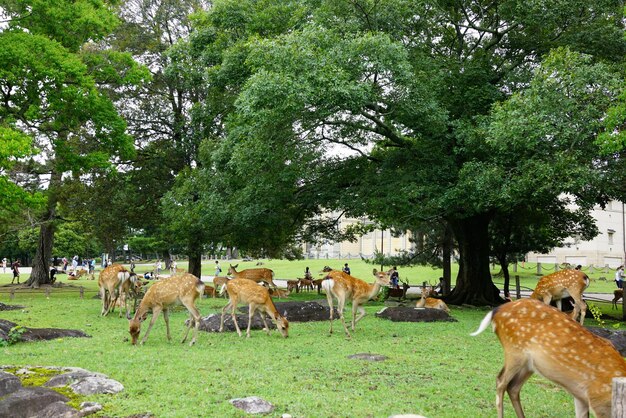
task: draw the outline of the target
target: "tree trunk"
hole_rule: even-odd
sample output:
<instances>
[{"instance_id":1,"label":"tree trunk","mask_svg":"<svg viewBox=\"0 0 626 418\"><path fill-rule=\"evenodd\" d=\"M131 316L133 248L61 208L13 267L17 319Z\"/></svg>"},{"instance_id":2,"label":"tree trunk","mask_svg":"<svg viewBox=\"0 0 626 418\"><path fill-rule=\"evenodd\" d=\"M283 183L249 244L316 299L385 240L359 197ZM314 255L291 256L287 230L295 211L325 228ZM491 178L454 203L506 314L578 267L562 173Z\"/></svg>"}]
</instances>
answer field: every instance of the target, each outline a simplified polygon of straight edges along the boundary
<instances>
[{"instance_id":1,"label":"tree trunk","mask_svg":"<svg viewBox=\"0 0 626 418\"><path fill-rule=\"evenodd\" d=\"M510 296L510 273L508 268L509 264L506 255L504 257L499 260L503 274L504 278L504 282L503 289L505 298L511 297Z\"/></svg>"},{"instance_id":2,"label":"tree trunk","mask_svg":"<svg viewBox=\"0 0 626 418\"><path fill-rule=\"evenodd\" d=\"M450 227L446 222L444 233L442 249L443 264L443 268L444 288L440 290L444 296L450 294L451 290L451 261L453 242L452 232Z\"/></svg>"},{"instance_id":3,"label":"tree trunk","mask_svg":"<svg viewBox=\"0 0 626 418\"><path fill-rule=\"evenodd\" d=\"M492 281L489 266L489 255L490 251L488 228L490 217L484 214L462 219L451 220L450 224L459 246L459 271L455 288L448 296L444 298L445 302L455 305L468 304L476 306L495 306L505 302L499 295L499 291Z\"/></svg>"},{"instance_id":4,"label":"tree trunk","mask_svg":"<svg viewBox=\"0 0 626 418\"><path fill-rule=\"evenodd\" d=\"M194 251L189 251L189 261L188 272L193 275L200 278L201 276L201 251L198 250Z\"/></svg>"}]
</instances>

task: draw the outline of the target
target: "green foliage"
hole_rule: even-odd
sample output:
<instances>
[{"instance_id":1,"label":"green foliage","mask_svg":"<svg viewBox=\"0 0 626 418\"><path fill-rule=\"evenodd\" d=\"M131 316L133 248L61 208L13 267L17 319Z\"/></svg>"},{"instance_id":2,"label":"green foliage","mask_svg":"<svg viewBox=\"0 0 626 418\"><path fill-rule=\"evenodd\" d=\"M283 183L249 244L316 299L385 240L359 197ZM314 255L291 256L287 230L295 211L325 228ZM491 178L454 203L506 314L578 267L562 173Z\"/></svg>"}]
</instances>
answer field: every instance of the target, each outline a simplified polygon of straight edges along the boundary
<instances>
[{"instance_id":1,"label":"green foliage","mask_svg":"<svg viewBox=\"0 0 626 418\"><path fill-rule=\"evenodd\" d=\"M602 318L602 312L598 306L592 303L588 303L588 311L591 312L591 313L593 317L602 328L606 328L606 324L604 320Z\"/></svg>"},{"instance_id":2,"label":"green foliage","mask_svg":"<svg viewBox=\"0 0 626 418\"><path fill-rule=\"evenodd\" d=\"M23 327L18 325L19 326L12 327L9 331L7 335L7 340L0 339L0 347L5 347L13 345L21 341L21 335L27 330Z\"/></svg>"}]
</instances>

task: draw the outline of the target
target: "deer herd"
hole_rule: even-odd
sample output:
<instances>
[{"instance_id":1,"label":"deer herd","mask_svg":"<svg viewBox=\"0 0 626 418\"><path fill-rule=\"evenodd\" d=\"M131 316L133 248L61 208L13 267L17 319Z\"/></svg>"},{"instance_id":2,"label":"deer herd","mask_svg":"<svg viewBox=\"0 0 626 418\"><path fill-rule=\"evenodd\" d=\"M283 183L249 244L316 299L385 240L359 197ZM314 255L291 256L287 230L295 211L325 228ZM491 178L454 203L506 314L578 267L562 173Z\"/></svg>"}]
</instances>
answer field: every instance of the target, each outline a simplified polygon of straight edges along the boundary
<instances>
[{"instance_id":1,"label":"deer herd","mask_svg":"<svg viewBox=\"0 0 626 418\"><path fill-rule=\"evenodd\" d=\"M566 269L541 277L529 298L521 299L498 306L486 315L472 336L477 336L491 325L504 350L504 365L496 379L496 407L499 418L504 416L503 398L506 390L518 418L524 417L520 396L521 388L533 373L538 373L561 386L573 396L577 418L588 417L590 410L597 417L611 417L612 378L626 376L626 361L609 341L595 335L583 327L586 310L583 293L589 284L589 278L583 271ZM101 315L106 316L118 304L126 309L132 345L137 344L142 323L152 311L152 317L140 344L144 344L157 317L162 313L166 326L167 339L171 340L169 325L169 309L175 305L184 305L190 315L182 343L186 341L190 328L195 328L190 346L196 342L201 317L195 303L202 294L227 296L228 300L221 313L219 332L223 332L225 316L229 313L239 336L243 336L235 314L238 304L246 304L249 310L246 336L250 338L250 327L254 315L258 312L268 334L270 329L264 317L269 316L283 337L288 337L289 321L277 309L271 297L286 297L291 292L314 286L325 292L329 308L330 334L333 333L334 308L335 303L346 337L351 338L357 324L366 314L363 304L377 296L381 288L389 285L391 272L373 270L374 282L370 284L342 271L324 267L322 278L309 284L300 280L287 282L287 290L277 288L273 270L265 268L256 268L237 271L238 264L228 268L228 277L214 277L214 287L207 286L193 274L181 273L158 281L148 288L132 318L128 315L130 298L136 298L143 283L123 266L114 264L103 270L98 280L102 305ZM438 309L449 313L450 309L431 287L424 285L414 309ZM572 297L573 313L569 316L561 312L562 299ZM344 307L349 302L353 306L349 331L344 318ZM620 288L614 297L613 304L624 295ZM551 301L556 304L557 308L550 306Z\"/></svg>"}]
</instances>

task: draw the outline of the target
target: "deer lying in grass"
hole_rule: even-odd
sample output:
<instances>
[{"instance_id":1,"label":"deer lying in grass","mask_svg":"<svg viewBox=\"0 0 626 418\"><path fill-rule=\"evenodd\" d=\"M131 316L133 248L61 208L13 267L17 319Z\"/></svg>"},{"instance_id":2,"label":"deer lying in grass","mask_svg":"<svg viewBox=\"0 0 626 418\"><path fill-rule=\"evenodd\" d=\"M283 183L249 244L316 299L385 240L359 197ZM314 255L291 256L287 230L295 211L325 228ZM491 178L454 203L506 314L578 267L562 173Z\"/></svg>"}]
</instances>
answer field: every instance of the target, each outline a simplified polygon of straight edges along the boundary
<instances>
[{"instance_id":1,"label":"deer lying in grass","mask_svg":"<svg viewBox=\"0 0 626 418\"><path fill-rule=\"evenodd\" d=\"M169 324L169 308L175 305L181 304L186 307L190 314L190 319L182 343L186 341L190 328L195 326L193 337L189 345L191 346L196 342L201 316L195 305L196 300L204 291L205 285L200 279L193 275L188 273L183 273L164 279L153 284L148 290L143 298L135 315L129 322L129 329L132 344L135 345L140 334L141 324L147 317L148 311L152 310L152 318L140 344L144 344L148 337L150 330L162 311L166 326L167 339L171 340Z\"/></svg>"},{"instance_id":2,"label":"deer lying in grass","mask_svg":"<svg viewBox=\"0 0 626 418\"><path fill-rule=\"evenodd\" d=\"M612 300L612 305L614 309L617 309L617 303L619 300L623 298L623 289L615 289L613 293L614 294L614 298Z\"/></svg>"},{"instance_id":3,"label":"deer lying in grass","mask_svg":"<svg viewBox=\"0 0 626 418\"><path fill-rule=\"evenodd\" d=\"M536 372L561 386L575 397L576 418L588 417L589 409L599 418L609 418L611 413L612 379L616 377L626 377L626 362L609 341L595 335L567 316L553 308L533 299L521 299L500 306L488 313L472 336L478 335L491 324L503 347L505 361L504 366L497 377L496 402L499 418L503 418L503 397L506 390L518 417L524 417L519 395L523 385L532 374Z\"/></svg>"},{"instance_id":4,"label":"deer lying in grass","mask_svg":"<svg viewBox=\"0 0 626 418\"><path fill-rule=\"evenodd\" d=\"M435 293L432 286L421 286L421 297L416 304L416 308L424 308L437 309L442 310L448 313L450 312L448 307L443 300L431 297L429 297Z\"/></svg>"},{"instance_id":5,"label":"deer lying in grass","mask_svg":"<svg viewBox=\"0 0 626 418\"><path fill-rule=\"evenodd\" d=\"M268 289L250 280L238 278L230 280L226 285L226 290L229 296L229 301L226 306L222 309L221 322L219 331L223 333L224 317L227 310L231 309L231 316L235 325L238 334L241 338L242 334L237 322L236 315L236 310L238 303L247 303L249 306L249 312L248 325L246 335L249 339L251 323L254 313L258 311L265 327L267 333L270 334L270 330L267 324L264 313L268 314L275 322L278 329L281 333L283 337L287 338L289 325L287 319L278 312L269 294Z\"/></svg>"},{"instance_id":6,"label":"deer lying in grass","mask_svg":"<svg viewBox=\"0 0 626 418\"><path fill-rule=\"evenodd\" d=\"M346 301L352 301L352 316L351 327L354 332L356 323L365 316L365 310L361 305L376 296L380 290L381 286L387 285L390 280L390 276L388 272L379 272L374 268L373 273L376 279L375 284L369 284L342 271L334 270L330 270L325 278L322 282L322 287L326 293L330 312L330 328L329 333L332 334L333 316L333 298L337 300L337 309L347 337L352 338L346 325L343 312Z\"/></svg>"},{"instance_id":7,"label":"deer lying in grass","mask_svg":"<svg viewBox=\"0 0 626 418\"><path fill-rule=\"evenodd\" d=\"M290 295L290 291L289 290L281 289L274 289L270 288L269 290L268 288L271 297L284 298L289 296Z\"/></svg>"},{"instance_id":8,"label":"deer lying in grass","mask_svg":"<svg viewBox=\"0 0 626 418\"><path fill-rule=\"evenodd\" d=\"M579 270L562 270L550 274L541 278L538 283L530 298L536 299L540 300L549 305L551 300L555 300L558 309L561 310L561 299L570 296L574 299L574 309L572 313L572 317L575 321L580 313L580 324L583 325L587 307L585 303L582 299L583 292L589 285L589 278L585 273Z\"/></svg>"},{"instance_id":9,"label":"deer lying in grass","mask_svg":"<svg viewBox=\"0 0 626 418\"><path fill-rule=\"evenodd\" d=\"M125 297L125 303L128 302L129 294L131 287L136 280L136 274L131 277L131 273L123 266L119 264L113 264L108 266L100 273L98 281L99 288L102 305L101 316L106 316L109 312L113 310L118 298L120 297L120 293L124 291ZM126 314L129 318L129 313L128 304L126 303ZM121 308L120 315L121 317Z\"/></svg>"},{"instance_id":10,"label":"deer lying in grass","mask_svg":"<svg viewBox=\"0 0 626 418\"><path fill-rule=\"evenodd\" d=\"M276 284L273 281L274 276L274 272L270 269L264 268L258 268L246 269L239 272L235 271L239 264L234 265L236 266L230 265L227 273L233 277L233 279L240 278L251 280L257 282L264 282L273 287L273 288L277 288Z\"/></svg>"}]
</instances>

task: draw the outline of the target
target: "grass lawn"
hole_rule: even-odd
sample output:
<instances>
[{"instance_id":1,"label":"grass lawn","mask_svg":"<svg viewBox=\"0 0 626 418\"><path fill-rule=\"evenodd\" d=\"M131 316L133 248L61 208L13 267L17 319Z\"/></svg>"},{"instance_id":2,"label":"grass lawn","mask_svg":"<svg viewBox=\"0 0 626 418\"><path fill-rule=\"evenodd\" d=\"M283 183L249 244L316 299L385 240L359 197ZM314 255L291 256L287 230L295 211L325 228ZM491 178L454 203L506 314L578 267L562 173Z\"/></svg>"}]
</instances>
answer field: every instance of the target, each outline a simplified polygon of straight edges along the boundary
<instances>
[{"instance_id":1,"label":"grass lawn","mask_svg":"<svg viewBox=\"0 0 626 418\"><path fill-rule=\"evenodd\" d=\"M201 333L194 348L180 344L187 312L177 309L171 316L173 342L166 342L164 321L160 317L144 346L130 346L127 321L115 314L100 318L100 301L94 298L98 282L81 279L70 284L85 286L85 297L81 299L78 292L55 288L48 298L41 290L17 293L12 301L7 293L0 293L0 302L24 305L24 310L0 311L0 317L28 327L49 327L82 329L93 337L86 339L65 339L0 347L0 365L75 366L106 374L122 383L126 389L119 394L87 397L104 405L102 416L123 416L149 412L158 417L237 417L246 415L229 404L228 399L252 396L262 397L277 406L271 416L291 415L296 417L385 417L395 414L417 413L429 417L495 417L495 378L503 363L501 346L491 331L470 338L487 309L451 306L451 315L459 322L447 323L396 323L376 318L373 314L384 305L373 301L365 305L368 315L358 324L352 340L345 339L338 323L333 336L328 335L328 322L290 323L290 337L284 340L276 330L269 337L263 331L253 331L250 339L240 338L234 333ZM562 388L535 375L523 388L522 401L528 416L538 417L574 416L573 400ZM264 266L275 270L277 279L301 277L306 265L315 273L327 264L339 269L345 260L314 260L300 261L264 260ZM417 268L400 269L401 277L415 284L425 280L435 283L441 274L437 269ZM201 299L197 304L203 316L220 311L227 301L223 299ZM358 260L348 260L354 275L370 281L373 266ZM346 358L356 353L372 353L388 356L384 362L368 362ZM538 278L532 269L519 272L524 286L533 287ZM606 282L594 281L590 291L613 291L611 271ZM315 292L292 296L291 300L317 299ZM515 416L507 397L505 404L506 416ZM214 262L209 260L203 274L212 275ZM0 274L0 285L10 283L9 274ZM239 262L239 269L255 266L256 262ZM139 265L137 271L152 270L152 265ZM595 324L589 313L586 324ZM609 312L611 307L604 303L601 308ZM221 262L224 273L229 262ZM58 279L68 284L64 275Z\"/></svg>"}]
</instances>

